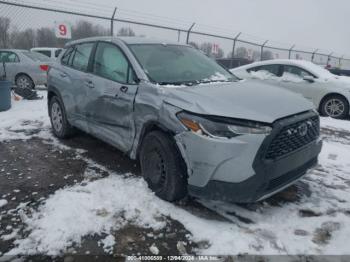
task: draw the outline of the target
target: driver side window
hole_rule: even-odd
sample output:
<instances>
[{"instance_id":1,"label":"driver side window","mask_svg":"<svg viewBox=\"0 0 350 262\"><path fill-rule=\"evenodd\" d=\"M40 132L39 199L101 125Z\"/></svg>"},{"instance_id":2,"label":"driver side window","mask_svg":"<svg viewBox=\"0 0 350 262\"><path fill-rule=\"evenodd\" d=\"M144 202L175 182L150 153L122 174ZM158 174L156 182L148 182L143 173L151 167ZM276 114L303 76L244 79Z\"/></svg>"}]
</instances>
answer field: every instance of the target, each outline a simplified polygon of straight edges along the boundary
<instances>
[{"instance_id":1,"label":"driver side window","mask_svg":"<svg viewBox=\"0 0 350 262\"><path fill-rule=\"evenodd\" d=\"M133 71L128 61L120 49L116 46L108 43L100 42L97 47L94 61L93 66L93 73L101 77L114 81L121 83L128 84L133 84L135 83L133 75Z\"/></svg>"}]
</instances>

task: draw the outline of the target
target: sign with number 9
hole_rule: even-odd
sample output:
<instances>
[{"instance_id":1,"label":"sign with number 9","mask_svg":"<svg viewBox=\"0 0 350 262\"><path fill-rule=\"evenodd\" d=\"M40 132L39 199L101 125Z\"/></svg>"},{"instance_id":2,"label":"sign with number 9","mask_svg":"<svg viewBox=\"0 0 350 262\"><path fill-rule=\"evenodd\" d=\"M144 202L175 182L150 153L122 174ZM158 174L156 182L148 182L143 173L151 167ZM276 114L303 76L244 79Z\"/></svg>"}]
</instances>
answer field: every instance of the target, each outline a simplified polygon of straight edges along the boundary
<instances>
[{"instance_id":1,"label":"sign with number 9","mask_svg":"<svg viewBox=\"0 0 350 262\"><path fill-rule=\"evenodd\" d=\"M69 24L60 22L62 23L56 23L55 28L55 34L57 38L70 39L71 39L71 28Z\"/></svg>"}]
</instances>

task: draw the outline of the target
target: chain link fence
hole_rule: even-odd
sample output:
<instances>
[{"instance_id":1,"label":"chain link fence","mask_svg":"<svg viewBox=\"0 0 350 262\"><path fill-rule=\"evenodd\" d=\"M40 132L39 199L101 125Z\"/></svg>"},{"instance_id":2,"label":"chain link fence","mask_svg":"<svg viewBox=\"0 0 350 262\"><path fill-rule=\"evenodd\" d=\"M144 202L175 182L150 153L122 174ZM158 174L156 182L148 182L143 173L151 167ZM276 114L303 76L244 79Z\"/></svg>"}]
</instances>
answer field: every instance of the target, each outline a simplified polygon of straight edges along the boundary
<instances>
[{"instance_id":1,"label":"chain link fence","mask_svg":"<svg viewBox=\"0 0 350 262\"><path fill-rule=\"evenodd\" d=\"M170 20L153 23L147 21L140 15L135 15L139 20L126 19L118 16L118 10L111 9L109 14L98 12L98 4L95 13L89 12L73 11L69 6L57 8L49 4L41 5L28 1L0 1L0 48L14 48L29 49L33 47L63 47L68 40L56 38L54 29L55 23L64 22L72 27L72 39L76 39L94 36L110 35L131 36L144 36L192 44L214 58L243 58L253 61L272 59L300 59L312 61L317 64L335 68L350 69L350 57L317 49L301 48L295 45L287 45L267 40L260 39L243 33L226 31L222 29L198 24L176 23ZM53 0L49 3L60 3ZM158 21L155 15L153 20Z\"/></svg>"}]
</instances>

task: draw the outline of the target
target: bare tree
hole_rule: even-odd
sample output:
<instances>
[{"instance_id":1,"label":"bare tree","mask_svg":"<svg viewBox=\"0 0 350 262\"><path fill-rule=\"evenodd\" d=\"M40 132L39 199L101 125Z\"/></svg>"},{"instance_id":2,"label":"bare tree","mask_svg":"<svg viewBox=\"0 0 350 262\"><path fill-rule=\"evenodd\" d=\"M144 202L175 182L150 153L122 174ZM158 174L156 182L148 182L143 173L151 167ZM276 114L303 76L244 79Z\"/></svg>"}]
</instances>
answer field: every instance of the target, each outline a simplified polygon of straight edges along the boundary
<instances>
[{"instance_id":1,"label":"bare tree","mask_svg":"<svg viewBox=\"0 0 350 262\"><path fill-rule=\"evenodd\" d=\"M224 57L224 51L220 48L218 48L218 53L214 54L212 49L213 45L213 44L209 42L205 42L200 45L200 50L202 50L207 56L215 58L220 58Z\"/></svg>"},{"instance_id":2,"label":"bare tree","mask_svg":"<svg viewBox=\"0 0 350 262\"><path fill-rule=\"evenodd\" d=\"M121 37L125 36L124 37L134 36L136 35L134 31L129 27L124 27L120 28L120 29L117 34L117 36L123 36Z\"/></svg>"},{"instance_id":3,"label":"bare tree","mask_svg":"<svg viewBox=\"0 0 350 262\"><path fill-rule=\"evenodd\" d=\"M27 29L23 31L18 31L16 28L11 34L11 46L12 48L21 49L30 49L35 46L35 39L36 41L35 31L32 29Z\"/></svg>"},{"instance_id":4,"label":"bare tree","mask_svg":"<svg viewBox=\"0 0 350 262\"><path fill-rule=\"evenodd\" d=\"M262 60L270 60L274 58L274 57L273 53L269 50L264 50L262 54Z\"/></svg>"},{"instance_id":5,"label":"bare tree","mask_svg":"<svg viewBox=\"0 0 350 262\"><path fill-rule=\"evenodd\" d=\"M189 42L188 44L192 46L197 49L200 49L198 43L194 42Z\"/></svg>"},{"instance_id":6,"label":"bare tree","mask_svg":"<svg viewBox=\"0 0 350 262\"><path fill-rule=\"evenodd\" d=\"M41 28L37 30L36 41L38 46L41 47L56 47L57 45L57 39L55 35L54 30L49 28Z\"/></svg>"},{"instance_id":7,"label":"bare tree","mask_svg":"<svg viewBox=\"0 0 350 262\"><path fill-rule=\"evenodd\" d=\"M246 48L244 47L238 47L236 50L236 57L239 58L247 58L248 56L248 52Z\"/></svg>"},{"instance_id":8,"label":"bare tree","mask_svg":"<svg viewBox=\"0 0 350 262\"><path fill-rule=\"evenodd\" d=\"M10 43L10 19L5 17L0 17L0 48L8 48Z\"/></svg>"},{"instance_id":9,"label":"bare tree","mask_svg":"<svg viewBox=\"0 0 350 262\"><path fill-rule=\"evenodd\" d=\"M93 25L93 24L89 22L84 20L81 20L76 23L76 24L72 29L72 38L74 39L78 39L96 36L104 36L109 35L109 31L103 28L102 26L98 25Z\"/></svg>"}]
</instances>

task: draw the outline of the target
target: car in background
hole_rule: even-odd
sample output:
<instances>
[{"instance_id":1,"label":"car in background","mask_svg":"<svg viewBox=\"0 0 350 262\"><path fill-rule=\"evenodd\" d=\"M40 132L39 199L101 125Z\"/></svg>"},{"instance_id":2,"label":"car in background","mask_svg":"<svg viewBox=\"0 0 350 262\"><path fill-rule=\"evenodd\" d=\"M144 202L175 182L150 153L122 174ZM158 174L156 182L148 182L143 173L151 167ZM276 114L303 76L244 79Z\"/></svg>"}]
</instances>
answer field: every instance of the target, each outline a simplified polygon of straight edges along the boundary
<instances>
[{"instance_id":1,"label":"car in background","mask_svg":"<svg viewBox=\"0 0 350 262\"><path fill-rule=\"evenodd\" d=\"M6 76L7 80L11 81L19 88L26 88L33 89L37 86L42 85L46 85L47 81L47 72L49 67L52 63L52 60L45 56L44 55L26 50L12 49L0 49L0 63L5 63ZM2 65L0 71L3 71Z\"/></svg>"},{"instance_id":2,"label":"car in background","mask_svg":"<svg viewBox=\"0 0 350 262\"><path fill-rule=\"evenodd\" d=\"M342 76L346 76L350 77L350 70L341 69L337 68L336 68L329 69L330 72L335 75Z\"/></svg>"},{"instance_id":3,"label":"car in background","mask_svg":"<svg viewBox=\"0 0 350 262\"><path fill-rule=\"evenodd\" d=\"M258 62L232 69L231 72L241 79L253 79L265 82L301 94L312 102L321 115L327 116L339 119L347 118L349 114L350 88L350 78L345 76L337 76L325 69L308 61L298 60L269 60L267 61Z\"/></svg>"},{"instance_id":4,"label":"car in background","mask_svg":"<svg viewBox=\"0 0 350 262\"><path fill-rule=\"evenodd\" d=\"M39 53L44 55L55 60L56 60L61 53L63 49L61 48L56 48L40 47L36 47L38 48L34 48L30 49L30 51Z\"/></svg>"},{"instance_id":5,"label":"car in background","mask_svg":"<svg viewBox=\"0 0 350 262\"><path fill-rule=\"evenodd\" d=\"M319 138L319 116L309 101L297 94L260 83L249 83L238 79L232 74L200 51L190 46L174 42L133 37L118 38L108 37L99 37L74 41L68 44L64 53L48 72L48 109L54 134L61 139L73 134L76 127L114 146L132 158L140 161L141 171L148 185L160 198L170 201L182 199L188 194L197 197L236 202L254 202L265 198L296 182L307 170L315 165L323 143Z\"/></svg>"}]
</instances>

